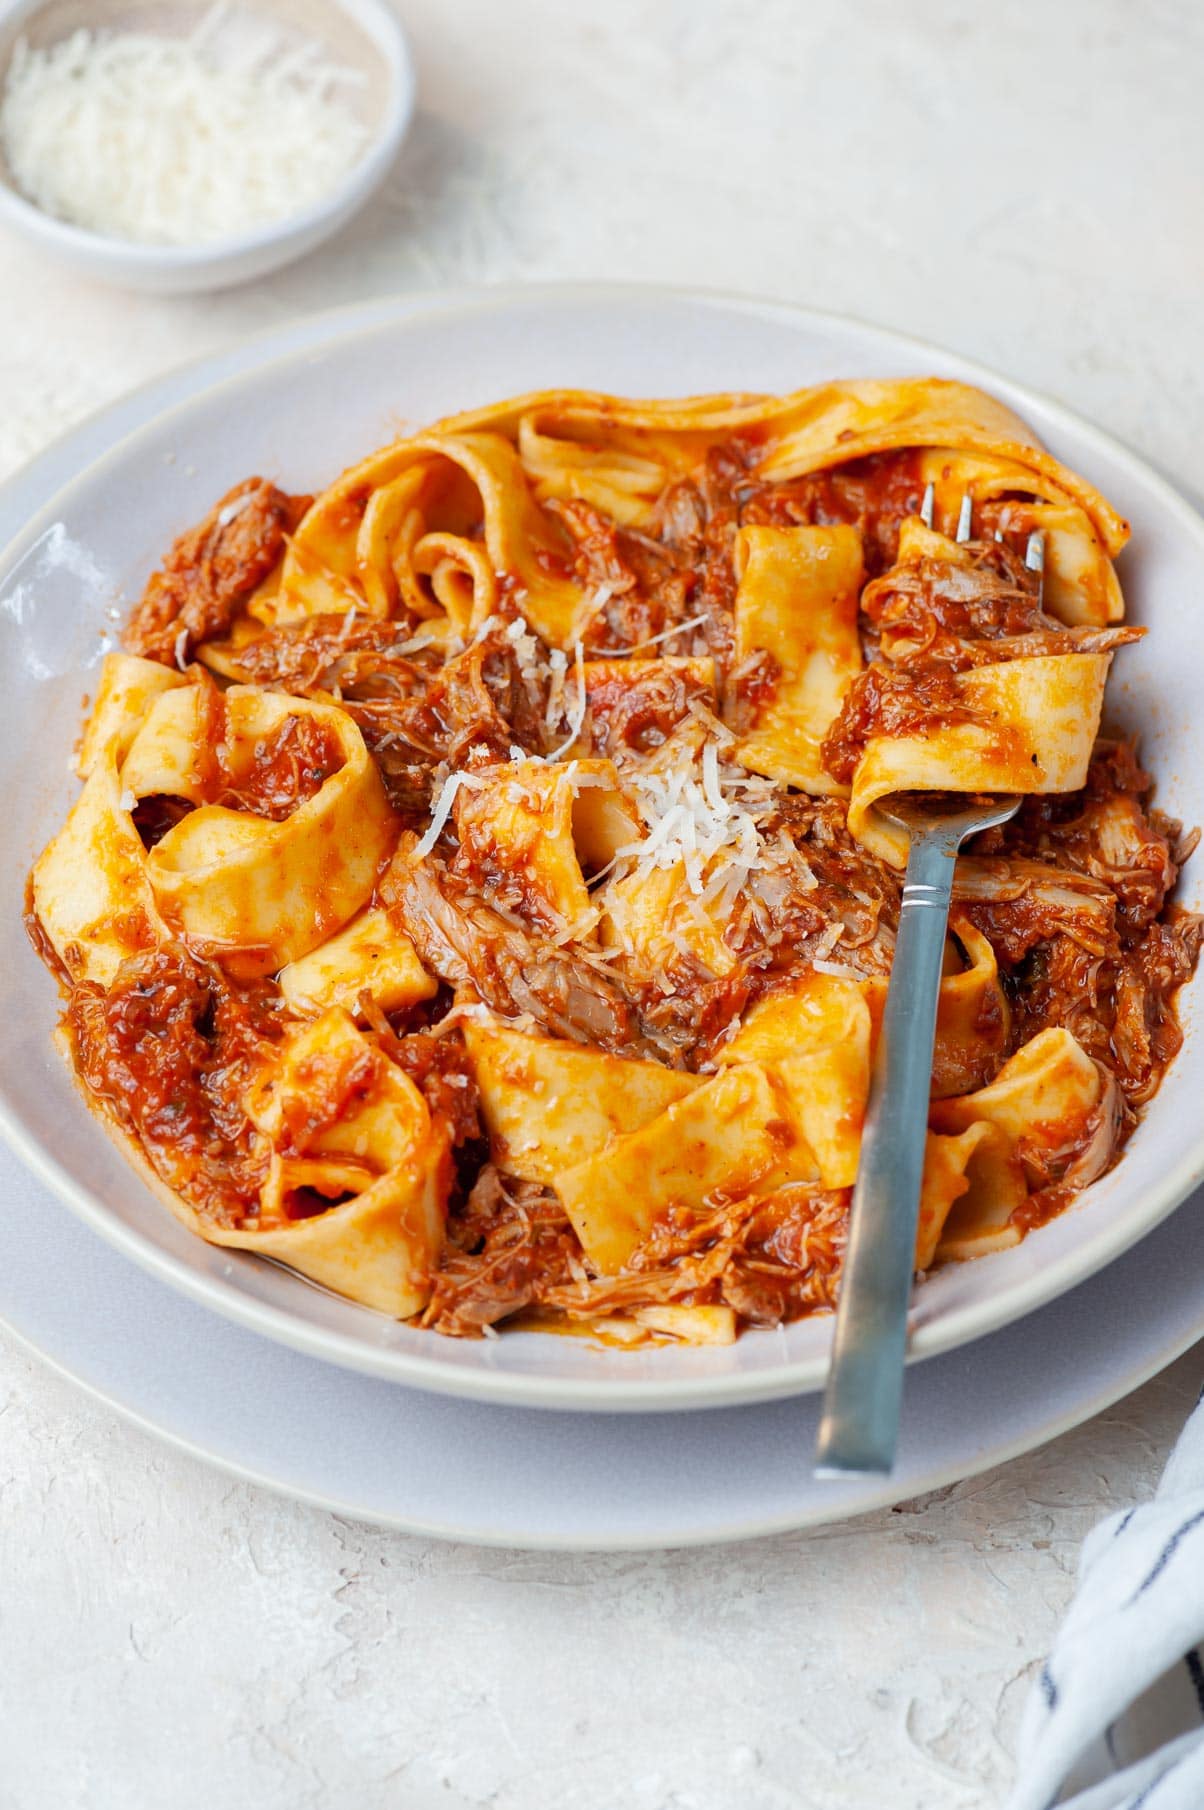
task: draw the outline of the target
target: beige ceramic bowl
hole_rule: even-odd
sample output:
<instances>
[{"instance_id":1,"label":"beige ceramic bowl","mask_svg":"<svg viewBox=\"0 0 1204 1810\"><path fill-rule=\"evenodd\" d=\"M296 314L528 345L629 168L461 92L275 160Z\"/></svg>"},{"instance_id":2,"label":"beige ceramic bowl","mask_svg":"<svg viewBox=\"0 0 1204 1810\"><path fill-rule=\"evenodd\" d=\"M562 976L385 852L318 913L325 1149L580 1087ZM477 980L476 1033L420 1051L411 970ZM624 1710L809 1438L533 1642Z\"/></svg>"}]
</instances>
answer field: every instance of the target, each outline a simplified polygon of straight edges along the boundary
<instances>
[{"instance_id":1,"label":"beige ceramic bowl","mask_svg":"<svg viewBox=\"0 0 1204 1810\"><path fill-rule=\"evenodd\" d=\"M153 245L102 235L58 220L33 204L18 191L0 153L0 225L20 232L51 256L86 273L129 288L158 293L179 293L220 288L253 279L300 257L333 234L361 208L386 176L409 126L415 103L415 73L406 37L388 0L254 0L253 12L293 36L316 41L329 51L332 61L364 76L347 100L370 131L366 147L348 175L316 204L274 223L231 238L190 246ZM211 0L12 0L0 6L0 90L18 40L24 36L35 48L46 48L81 27L147 31L184 36L196 26L210 8Z\"/></svg>"}]
</instances>

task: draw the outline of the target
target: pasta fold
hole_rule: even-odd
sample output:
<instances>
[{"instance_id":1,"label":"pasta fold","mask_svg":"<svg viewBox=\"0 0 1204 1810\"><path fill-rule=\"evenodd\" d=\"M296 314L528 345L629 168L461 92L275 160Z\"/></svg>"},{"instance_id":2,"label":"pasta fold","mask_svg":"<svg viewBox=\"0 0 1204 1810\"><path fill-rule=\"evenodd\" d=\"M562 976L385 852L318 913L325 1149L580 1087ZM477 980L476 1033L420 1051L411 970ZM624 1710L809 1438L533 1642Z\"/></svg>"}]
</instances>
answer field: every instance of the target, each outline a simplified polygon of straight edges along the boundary
<instances>
[{"instance_id":1,"label":"pasta fold","mask_svg":"<svg viewBox=\"0 0 1204 1810\"><path fill-rule=\"evenodd\" d=\"M356 1016L359 995L366 990L383 1012L395 1012L435 996L438 982L425 971L409 938L396 929L382 909L366 909L332 937L284 967L277 978L281 992L295 1012L316 1013L336 1004Z\"/></svg>"},{"instance_id":2,"label":"pasta fold","mask_svg":"<svg viewBox=\"0 0 1204 1810\"><path fill-rule=\"evenodd\" d=\"M859 599L864 577L861 540L855 527L841 525L832 527L745 527L737 535L733 554L738 582L735 604L736 654L741 664L760 654L768 656L769 670L755 689L749 728L737 744L737 759L749 769L811 793L827 794L843 790L821 763L821 743L839 710L843 695L862 667L858 622Z\"/></svg>"},{"instance_id":3,"label":"pasta fold","mask_svg":"<svg viewBox=\"0 0 1204 1810\"><path fill-rule=\"evenodd\" d=\"M166 692L188 684L184 675L155 661L124 653L109 653L102 662L100 682L80 747L76 769L85 780L110 748L119 769L139 729L153 703Z\"/></svg>"},{"instance_id":4,"label":"pasta fold","mask_svg":"<svg viewBox=\"0 0 1204 1810\"><path fill-rule=\"evenodd\" d=\"M1074 791L1083 785L1098 729L1111 654L1067 653L1014 660L957 674L953 686L970 719L945 723L938 734L880 736L870 741L854 775L848 818L850 832L877 857L899 868L906 864L907 832L874 809L878 801L898 792L921 791L964 793L1041 793Z\"/></svg>"},{"instance_id":5,"label":"pasta fold","mask_svg":"<svg viewBox=\"0 0 1204 1810\"><path fill-rule=\"evenodd\" d=\"M856 1178L862 1127L869 1084L871 1021L869 1009L856 982L814 972L799 979L790 990L772 994L749 1012L736 1036L724 1044L716 1059L723 1068L748 1061L762 1064L778 1081L798 1147L810 1152L815 1164L811 1174L828 1190L852 1186ZM799 1159L795 1155L793 1179L810 1179L797 1174Z\"/></svg>"},{"instance_id":6,"label":"pasta fold","mask_svg":"<svg viewBox=\"0 0 1204 1810\"><path fill-rule=\"evenodd\" d=\"M252 687L232 686L224 695L226 761L231 785L254 763L256 747L291 719L307 717L327 732L341 763L323 779L316 793L279 820L206 801L204 699L198 688L168 692L154 705L132 744L122 771L122 784L134 799L167 795L195 804L146 855L146 871L161 917L219 958L236 961L242 975L274 972L320 945L369 900L379 870L396 840L397 827L378 772L354 723L340 710Z\"/></svg>"},{"instance_id":7,"label":"pasta fold","mask_svg":"<svg viewBox=\"0 0 1204 1810\"><path fill-rule=\"evenodd\" d=\"M144 849L130 813L116 766L113 740L93 755L89 777L64 826L35 863L31 883L32 902L39 922L71 980L109 984L124 960L154 945L168 934L147 875Z\"/></svg>"},{"instance_id":8,"label":"pasta fold","mask_svg":"<svg viewBox=\"0 0 1204 1810\"><path fill-rule=\"evenodd\" d=\"M335 1006L291 1038L280 1060L251 1091L246 1110L271 1147L269 1174L261 1194L259 1225L232 1230L206 1230L215 1243L269 1255L341 1294L397 1317L409 1317L426 1303L443 1238L445 1205L451 1174L447 1132L433 1122L423 1097L409 1077L365 1041L346 1012ZM341 1108L331 1117L331 1082Z\"/></svg>"},{"instance_id":9,"label":"pasta fold","mask_svg":"<svg viewBox=\"0 0 1204 1810\"><path fill-rule=\"evenodd\" d=\"M496 1022L465 1021L464 1035L481 1099L482 1115L490 1137L494 1161L509 1174L555 1186L563 1171L604 1152L615 1138L639 1130L699 1085L697 1078L650 1061L629 1060L573 1043L510 1029Z\"/></svg>"},{"instance_id":10,"label":"pasta fold","mask_svg":"<svg viewBox=\"0 0 1204 1810\"><path fill-rule=\"evenodd\" d=\"M638 814L622 789L616 769L609 760L577 760L558 764L524 759L463 776L454 806L462 861L483 867L495 877L495 883L538 923L555 933L585 922L592 910L585 873L606 867L620 847L635 840L641 831Z\"/></svg>"},{"instance_id":11,"label":"pasta fold","mask_svg":"<svg viewBox=\"0 0 1204 1810\"><path fill-rule=\"evenodd\" d=\"M589 1259L603 1275L618 1272L663 1216L673 1207L698 1207L720 1193L735 1198L764 1183L774 1187L790 1177L792 1162L810 1171L810 1153L799 1149L781 1094L763 1067L751 1062L731 1067L686 1095L640 1129L611 1140L605 1148L561 1173L553 1183Z\"/></svg>"}]
</instances>

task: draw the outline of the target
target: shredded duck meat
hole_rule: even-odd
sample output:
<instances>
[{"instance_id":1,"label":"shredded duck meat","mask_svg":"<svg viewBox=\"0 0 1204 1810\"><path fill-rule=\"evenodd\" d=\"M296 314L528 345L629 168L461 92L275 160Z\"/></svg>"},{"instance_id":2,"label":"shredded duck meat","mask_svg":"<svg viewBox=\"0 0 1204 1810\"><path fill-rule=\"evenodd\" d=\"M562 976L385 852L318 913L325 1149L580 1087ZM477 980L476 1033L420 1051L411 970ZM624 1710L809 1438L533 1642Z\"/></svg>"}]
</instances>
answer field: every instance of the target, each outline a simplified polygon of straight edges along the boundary
<instances>
[{"instance_id":1,"label":"shredded duck meat","mask_svg":"<svg viewBox=\"0 0 1204 1810\"><path fill-rule=\"evenodd\" d=\"M575 1321L594 1322L638 1308L669 1305L727 1305L749 1325L770 1325L833 1306L847 1229L848 1201L846 1192L823 1194L797 1185L699 1214L678 1213L656 1228L627 1273L617 1277L595 1277L589 1272L570 1224L552 1190L504 1177L491 1163L483 1168L462 1211L453 1215L448 1229L453 1248L441 1267L423 1323L454 1336L472 1336L520 1312L547 1310Z\"/></svg>"},{"instance_id":2,"label":"shredded duck meat","mask_svg":"<svg viewBox=\"0 0 1204 1810\"><path fill-rule=\"evenodd\" d=\"M182 664L200 642L225 632L238 609L279 564L287 539L310 505L311 497L287 495L262 478L251 478L229 490L199 526L178 538L160 570L153 575L126 631L125 642L129 652L167 664Z\"/></svg>"},{"instance_id":3,"label":"shredded duck meat","mask_svg":"<svg viewBox=\"0 0 1204 1810\"><path fill-rule=\"evenodd\" d=\"M242 1100L260 1065L285 1032L280 993L268 982L240 987L214 965L203 963L177 944L126 962L107 989L86 981L71 990L66 1023L83 1080L98 1102L139 1142L157 1173L192 1205L219 1226L238 1226L252 1210L265 1176L267 1159L246 1113Z\"/></svg>"},{"instance_id":4,"label":"shredded duck meat","mask_svg":"<svg viewBox=\"0 0 1204 1810\"><path fill-rule=\"evenodd\" d=\"M909 450L875 455L780 483L748 482L741 491L741 522L781 526L849 524L859 529L867 572L873 577L890 567L896 560L900 525L904 519L919 513L924 486L918 456Z\"/></svg>"},{"instance_id":5,"label":"shredded duck meat","mask_svg":"<svg viewBox=\"0 0 1204 1810\"><path fill-rule=\"evenodd\" d=\"M876 631L878 656L896 666L936 666L960 672L977 664L1063 652L1106 652L1141 638L1143 630L1129 626L1068 626L1044 611L1037 588L1037 577L1006 544L990 541L966 544L966 565L932 558L897 566L870 584L862 594L862 608L871 631Z\"/></svg>"},{"instance_id":6,"label":"shredded duck meat","mask_svg":"<svg viewBox=\"0 0 1204 1810\"><path fill-rule=\"evenodd\" d=\"M505 1018L528 1018L547 1033L633 1057L665 1057L671 1047L641 1027L638 1003L607 969L535 936L516 914L490 908L477 898L475 890L449 867L438 869L427 862L394 864L381 886L381 897L395 922L407 933L425 964L452 986L470 986L476 996Z\"/></svg>"},{"instance_id":7,"label":"shredded duck meat","mask_svg":"<svg viewBox=\"0 0 1204 1810\"><path fill-rule=\"evenodd\" d=\"M449 1221L449 1247L434 1281L433 1293L420 1323L451 1336L475 1336L484 1329L549 1299L550 1293L572 1278L574 1265L580 1269L579 1243L554 1193L529 1182L503 1178L491 1163L484 1164L461 1211Z\"/></svg>"},{"instance_id":8,"label":"shredded duck meat","mask_svg":"<svg viewBox=\"0 0 1204 1810\"><path fill-rule=\"evenodd\" d=\"M432 998L387 1011L371 985L339 1003L355 1023L304 1101L284 1110L278 1153L302 1163L394 1066L413 1083L439 1133L447 1234L420 1324L452 1337L482 1337L504 1322L554 1320L590 1330L646 1309L705 1308L762 1328L835 1306L852 1192L763 1170L765 1191L669 1206L615 1274L593 1265L554 1187L512 1173L472 1059L471 1017L666 1070L706 1085L754 1008L821 974L881 999L899 924L902 876L850 834L846 794L869 743L982 721L962 681L987 666L1050 654L1109 654L1144 631L1098 620L1070 627L1049 610L1016 533L898 564L901 524L920 510L925 475L918 451L884 452L778 482L759 476L762 441L753 430L700 449L694 467L612 518L596 499L532 490L541 568L583 594L575 641L546 642L529 623L522 574L488 571L477 613L432 622L432 562L386 617L367 607L273 620L270 600L290 541L310 503L256 477L233 489L171 549L129 621L127 649L188 673L201 696L196 782L205 802L279 824L319 792L344 759L337 737L310 714L289 715L233 770L224 697L227 683L254 685L342 710L359 728L402 830L365 881L363 911L409 940ZM940 1102L991 1083L1006 1060L1044 1030L1068 1029L1100 1074L1099 1102L1068 1139L1016 1145L1029 1195L1014 1224L1040 1225L1114 1161L1182 1042L1174 1000L1197 965L1204 926L1172 899L1195 838L1151 805L1152 783L1129 742L1103 738L1080 791L1027 797L1014 820L977 838L957 864L952 968L980 932L999 972L970 1015L972 1058L947 1053ZM272 1156L244 1103L299 1021L275 979L240 980L177 934L123 962L112 981L69 984L66 1023L81 1078L164 1182L216 1228L255 1226ZM856 623L863 661L821 743L822 787L795 790L741 758L742 737L793 680L767 647L737 661L735 539L741 529L844 525L859 531L867 578ZM524 860L488 856L493 800L476 843L464 801L515 761L606 768L620 806L649 827L605 861L579 854L585 930L564 923L524 880ZM142 847L153 851L194 805L153 795L129 807ZM639 938L641 899L673 875L681 909L654 904L650 954ZM317 1217L337 1200L302 1184L286 1197L284 1218ZM616 877L631 887L633 931L604 905ZM370 521L367 492L344 499L353 531ZM487 530L475 520L461 530L478 568ZM1007 521L1007 499L979 512L979 534ZM599 778L576 774L573 810Z\"/></svg>"},{"instance_id":9,"label":"shredded duck meat","mask_svg":"<svg viewBox=\"0 0 1204 1810\"><path fill-rule=\"evenodd\" d=\"M1098 745L1082 793L1027 798L1013 822L976 839L974 854L959 873L959 891L971 920L989 937L1003 966L1013 1007L1013 1047L1047 1026L1062 1024L1114 1075L1130 1108L1146 1103L1183 1040L1174 1009L1174 995L1196 967L1202 935L1201 919L1188 912L1162 916L1183 859L1194 844L1177 823L1146 807L1152 784L1129 743L1102 740ZM992 881L992 856L1006 856Z\"/></svg>"},{"instance_id":10,"label":"shredded duck meat","mask_svg":"<svg viewBox=\"0 0 1204 1810\"><path fill-rule=\"evenodd\" d=\"M893 567L866 586L861 602L867 639L876 657L853 682L823 743L824 766L842 783L849 784L868 743L877 736L933 735L950 724L990 721L958 687L956 675L978 666L1060 653L1103 653L1140 639L1145 631L1131 626L1071 627L1046 613L1040 599L1037 576L1005 542L968 542L964 564L931 557Z\"/></svg>"}]
</instances>

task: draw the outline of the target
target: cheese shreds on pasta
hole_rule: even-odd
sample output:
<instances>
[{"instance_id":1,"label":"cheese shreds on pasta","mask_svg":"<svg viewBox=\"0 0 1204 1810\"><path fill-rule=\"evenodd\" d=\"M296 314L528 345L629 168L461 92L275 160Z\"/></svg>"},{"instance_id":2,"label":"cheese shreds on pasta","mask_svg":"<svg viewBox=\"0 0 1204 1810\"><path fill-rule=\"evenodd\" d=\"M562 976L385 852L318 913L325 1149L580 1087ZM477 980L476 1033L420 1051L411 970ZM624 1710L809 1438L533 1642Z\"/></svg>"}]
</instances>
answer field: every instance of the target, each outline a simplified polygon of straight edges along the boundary
<instances>
[{"instance_id":1,"label":"cheese shreds on pasta","mask_svg":"<svg viewBox=\"0 0 1204 1810\"><path fill-rule=\"evenodd\" d=\"M338 94L363 79L355 71L330 66L316 43L287 35L253 13L219 4L186 37L81 29L43 50L18 41L0 105L0 145L20 192L43 211L70 224L121 239L169 246L227 240L307 209L335 187L359 158L369 134Z\"/></svg>"},{"instance_id":2,"label":"cheese shreds on pasta","mask_svg":"<svg viewBox=\"0 0 1204 1810\"><path fill-rule=\"evenodd\" d=\"M713 741L706 742L702 752L701 783L694 763L680 762L665 773L634 773L631 777L649 825L648 835L638 842L623 846L616 853L620 861L630 859L634 873L645 879L653 871L682 865L691 894L716 896L736 866L744 877L761 862L761 849L757 821L737 796L726 795L721 784L717 750ZM756 788L743 774L728 783L735 793Z\"/></svg>"},{"instance_id":3,"label":"cheese shreds on pasta","mask_svg":"<svg viewBox=\"0 0 1204 1810\"><path fill-rule=\"evenodd\" d=\"M574 645L574 667L575 693L567 712L567 735L561 745L546 757L553 764L563 758L575 744L584 726L588 703L582 645L579 639Z\"/></svg>"},{"instance_id":4,"label":"cheese shreds on pasta","mask_svg":"<svg viewBox=\"0 0 1204 1810\"><path fill-rule=\"evenodd\" d=\"M1131 746L1098 734L1110 661L1136 638L1112 564L1129 528L1085 481L1052 459L1003 405L963 384L903 379L837 383L787 396L638 401L563 390L498 402L371 454L313 499L253 477L225 495L167 551L100 677L77 762L84 788L29 878L30 932L65 988L68 1049L89 1098L179 1219L212 1243L269 1257L356 1302L454 1337L489 1337L506 1324L715 1344L834 1306L874 1062L902 909L907 842L886 802L898 792L1025 795L1019 812L959 856L941 972L914 1262L917 1271L1006 1250L1056 1216L1115 1161L1181 1042L1175 997L1196 966L1204 920L1170 902L1194 838L1156 808ZM1036 532L1046 537L1043 575L1026 558Z\"/></svg>"}]
</instances>

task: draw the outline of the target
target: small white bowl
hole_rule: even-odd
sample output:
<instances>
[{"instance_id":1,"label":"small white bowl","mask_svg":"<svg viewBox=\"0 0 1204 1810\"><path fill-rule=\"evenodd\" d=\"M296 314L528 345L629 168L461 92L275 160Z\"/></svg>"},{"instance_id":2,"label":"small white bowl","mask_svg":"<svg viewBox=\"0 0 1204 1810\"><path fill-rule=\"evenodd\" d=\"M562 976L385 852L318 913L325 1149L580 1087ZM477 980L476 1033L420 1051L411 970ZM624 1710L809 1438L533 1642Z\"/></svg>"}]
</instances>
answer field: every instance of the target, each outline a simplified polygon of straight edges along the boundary
<instances>
[{"instance_id":1,"label":"small white bowl","mask_svg":"<svg viewBox=\"0 0 1204 1810\"><path fill-rule=\"evenodd\" d=\"M307 253L342 227L366 202L387 174L412 119L416 90L414 66L405 33L387 0L253 0L251 11L293 33L319 42L339 65L360 72L365 79L346 100L371 133L368 144L349 173L317 203L280 220L241 235L196 245L158 245L107 236L61 221L34 205L19 192L0 152L0 224L9 225L64 264L128 288L165 294L217 289L254 279ZM34 48L47 48L79 28L136 29L184 36L208 12L210 0L45 0L0 0L0 93L17 41L24 36Z\"/></svg>"}]
</instances>

